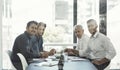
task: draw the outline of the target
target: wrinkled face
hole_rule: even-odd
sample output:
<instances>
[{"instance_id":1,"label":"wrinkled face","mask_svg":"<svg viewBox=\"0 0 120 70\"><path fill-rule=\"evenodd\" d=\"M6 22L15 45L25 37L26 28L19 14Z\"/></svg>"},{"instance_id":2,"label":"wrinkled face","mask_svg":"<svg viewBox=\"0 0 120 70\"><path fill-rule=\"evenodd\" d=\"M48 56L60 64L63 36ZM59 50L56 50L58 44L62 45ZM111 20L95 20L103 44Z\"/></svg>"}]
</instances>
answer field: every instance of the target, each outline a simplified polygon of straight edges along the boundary
<instances>
[{"instance_id":1,"label":"wrinkled face","mask_svg":"<svg viewBox=\"0 0 120 70\"><path fill-rule=\"evenodd\" d=\"M75 32L75 35L79 38L81 38L84 31L84 30L80 28L76 28L74 32Z\"/></svg>"},{"instance_id":2,"label":"wrinkled face","mask_svg":"<svg viewBox=\"0 0 120 70\"><path fill-rule=\"evenodd\" d=\"M31 35L35 35L37 31L37 25L35 24L31 24L30 26L26 28L26 31Z\"/></svg>"},{"instance_id":3,"label":"wrinkled face","mask_svg":"<svg viewBox=\"0 0 120 70\"><path fill-rule=\"evenodd\" d=\"M37 31L38 35L41 35L41 37L44 33L45 27L42 25L38 27Z\"/></svg>"},{"instance_id":4,"label":"wrinkled face","mask_svg":"<svg viewBox=\"0 0 120 70\"><path fill-rule=\"evenodd\" d=\"M92 34L94 34L95 30L96 32L97 26L93 23L95 22L90 22L87 24L89 32Z\"/></svg>"}]
</instances>

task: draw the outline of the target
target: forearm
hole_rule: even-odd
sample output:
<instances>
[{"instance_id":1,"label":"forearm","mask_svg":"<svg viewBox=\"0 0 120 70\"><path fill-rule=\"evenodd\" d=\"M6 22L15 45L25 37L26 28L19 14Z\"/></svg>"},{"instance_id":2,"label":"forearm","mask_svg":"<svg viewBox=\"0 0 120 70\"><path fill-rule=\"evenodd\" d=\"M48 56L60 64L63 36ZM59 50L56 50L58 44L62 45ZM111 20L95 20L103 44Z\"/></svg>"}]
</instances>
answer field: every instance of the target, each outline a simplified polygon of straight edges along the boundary
<instances>
[{"instance_id":1,"label":"forearm","mask_svg":"<svg viewBox=\"0 0 120 70\"><path fill-rule=\"evenodd\" d=\"M98 65L111 61L109 59L105 58L104 58L100 60L94 60L91 62Z\"/></svg>"},{"instance_id":2,"label":"forearm","mask_svg":"<svg viewBox=\"0 0 120 70\"><path fill-rule=\"evenodd\" d=\"M106 58L104 58L99 61L102 63L109 62L110 60Z\"/></svg>"},{"instance_id":3,"label":"forearm","mask_svg":"<svg viewBox=\"0 0 120 70\"><path fill-rule=\"evenodd\" d=\"M72 50L72 51L77 57L79 55L79 51L77 50Z\"/></svg>"}]
</instances>

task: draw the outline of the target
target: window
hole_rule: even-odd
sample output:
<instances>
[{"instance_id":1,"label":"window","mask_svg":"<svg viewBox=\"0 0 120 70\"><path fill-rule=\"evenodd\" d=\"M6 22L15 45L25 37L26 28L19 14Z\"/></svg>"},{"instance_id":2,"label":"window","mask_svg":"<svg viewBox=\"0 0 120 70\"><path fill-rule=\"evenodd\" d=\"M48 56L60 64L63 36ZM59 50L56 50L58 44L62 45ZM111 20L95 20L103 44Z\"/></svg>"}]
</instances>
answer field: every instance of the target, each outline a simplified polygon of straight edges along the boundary
<instances>
[{"instance_id":1,"label":"window","mask_svg":"<svg viewBox=\"0 0 120 70\"><path fill-rule=\"evenodd\" d=\"M57 44L55 43L62 44L73 44L73 0L8 0L4 0L3 6L4 5L3 12L4 10L3 19L3 28L2 26L3 31L2 36L3 36L2 40L3 44L4 47L2 47L3 51L3 68L5 69L10 67L9 61L5 61L7 60L7 54L5 54L6 50L9 49L13 50L12 49L14 42L14 41L17 36L25 31L27 22L34 20L38 22L43 22L47 24L47 27L44 34L44 43L47 44ZM59 46L48 46L48 48L46 48L47 46L43 49L48 50L52 48L56 48L60 50L66 47L69 47L69 45L61 45Z\"/></svg>"},{"instance_id":2,"label":"window","mask_svg":"<svg viewBox=\"0 0 120 70\"><path fill-rule=\"evenodd\" d=\"M3 7L2 12L3 10L2 19L2 24L0 24L2 28L2 54L3 64L3 68L5 69L9 69L10 67L9 61L5 61L9 59L8 58L7 54L5 54L7 49L12 49L14 41L17 36L25 31L27 22L33 20L40 22L43 22L47 24L47 27L44 34L44 43L46 47L43 49L48 50L52 48L55 48L59 50L63 49L66 47L71 47L73 43L73 27L74 21L73 12L74 8L73 6L74 0L3 0ZM120 0L107 0L107 35L111 40L113 43L117 52L117 54L116 56L112 61L111 65L111 69L120 69L120 59L119 61L120 55L119 41L120 37L119 27L120 25L120 18L117 16L120 16L119 14L120 10L119 11L120 5ZM86 21L90 18L92 18L96 19L99 24L99 0L76 0L77 2L77 24L82 24L85 30L84 32L89 35L90 35L87 28Z\"/></svg>"},{"instance_id":3,"label":"window","mask_svg":"<svg viewBox=\"0 0 120 70\"><path fill-rule=\"evenodd\" d=\"M119 15L120 9L119 10L120 6L120 1L118 0L107 0L108 3L107 4L108 8L107 6L107 35L111 40L116 50L117 55L115 57L112 61L111 68L112 69L120 69L120 58L119 60L120 56L120 46L119 48L120 44L119 42L120 36L120 31L119 33L120 27L119 29L120 23L120 17L119 19L120 13Z\"/></svg>"},{"instance_id":4,"label":"window","mask_svg":"<svg viewBox=\"0 0 120 70\"><path fill-rule=\"evenodd\" d=\"M89 32L88 31L86 22L87 20L93 18L91 19L96 19L98 24L99 22L99 0L78 0L78 15L77 19L78 17L78 22L76 23L83 25L85 31L84 32L90 36Z\"/></svg>"}]
</instances>

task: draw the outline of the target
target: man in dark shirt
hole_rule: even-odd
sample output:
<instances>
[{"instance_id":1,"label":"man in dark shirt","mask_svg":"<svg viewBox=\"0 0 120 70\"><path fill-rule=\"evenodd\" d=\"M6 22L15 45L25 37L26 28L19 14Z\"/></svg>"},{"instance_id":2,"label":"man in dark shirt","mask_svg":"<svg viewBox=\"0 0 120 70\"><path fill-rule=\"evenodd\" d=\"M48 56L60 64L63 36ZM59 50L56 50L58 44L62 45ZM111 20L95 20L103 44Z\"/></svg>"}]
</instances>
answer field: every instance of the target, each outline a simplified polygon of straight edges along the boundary
<instances>
[{"instance_id":1,"label":"man in dark shirt","mask_svg":"<svg viewBox=\"0 0 120 70\"><path fill-rule=\"evenodd\" d=\"M35 44L34 42L37 40L33 39L36 37L34 37L36 33L37 29L37 24L39 24L35 21L31 21L27 23L26 30L23 34L19 35L15 40L12 51L12 56L11 56L13 64L16 68L18 70L23 70L22 67L21 61L20 60L18 56L17 57L17 53L22 53L20 54L24 55L24 56L26 59L28 63L29 59L31 59L35 57L40 57L40 54L36 52L40 52L38 51L34 51L33 47L32 49L33 45L34 47L35 48L37 49L37 43L35 47Z\"/></svg>"}]
</instances>

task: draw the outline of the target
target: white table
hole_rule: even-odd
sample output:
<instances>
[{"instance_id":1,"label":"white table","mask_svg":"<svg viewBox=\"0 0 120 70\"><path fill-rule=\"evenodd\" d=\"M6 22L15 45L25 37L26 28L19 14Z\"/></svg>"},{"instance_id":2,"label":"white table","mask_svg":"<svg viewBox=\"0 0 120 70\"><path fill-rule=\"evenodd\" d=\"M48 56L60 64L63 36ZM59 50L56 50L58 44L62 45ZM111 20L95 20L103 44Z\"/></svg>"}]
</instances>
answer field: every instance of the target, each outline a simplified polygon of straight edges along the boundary
<instances>
[{"instance_id":1,"label":"white table","mask_svg":"<svg viewBox=\"0 0 120 70\"><path fill-rule=\"evenodd\" d=\"M80 61L76 60L78 61L70 61L64 62L64 65L63 70L97 70L92 63L88 60L78 60ZM40 66L36 64L40 64L38 63L31 63L27 68L27 70L58 70L58 65L52 66Z\"/></svg>"}]
</instances>

